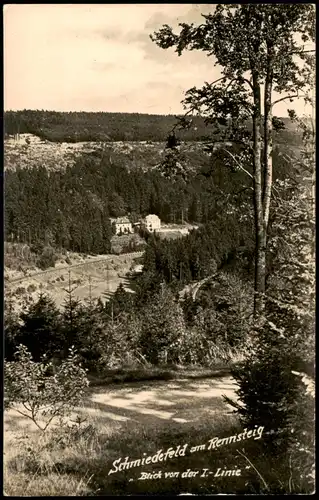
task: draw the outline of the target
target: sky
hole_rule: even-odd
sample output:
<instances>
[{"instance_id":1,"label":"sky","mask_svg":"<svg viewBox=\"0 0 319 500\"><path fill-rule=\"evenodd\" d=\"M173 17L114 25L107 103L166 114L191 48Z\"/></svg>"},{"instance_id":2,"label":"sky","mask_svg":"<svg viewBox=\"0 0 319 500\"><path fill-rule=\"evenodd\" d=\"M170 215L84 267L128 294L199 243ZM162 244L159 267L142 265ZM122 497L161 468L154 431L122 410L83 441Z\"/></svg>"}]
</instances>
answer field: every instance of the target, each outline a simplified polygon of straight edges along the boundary
<instances>
[{"instance_id":1,"label":"sky","mask_svg":"<svg viewBox=\"0 0 319 500\"><path fill-rule=\"evenodd\" d=\"M173 49L163 50L150 40L149 35L166 23L175 28L180 22L197 23L202 20L201 13L211 12L215 6L209 4L22 4L7 4L4 8L4 110L37 109L64 111L89 111L132 112L156 114L178 114L184 112L181 102L187 89L214 80L220 76L218 68L214 67L214 59L199 51L184 52L180 58ZM307 111L302 100L279 103L275 110L277 116L287 116L287 108L294 108L299 115Z\"/></svg>"}]
</instances>

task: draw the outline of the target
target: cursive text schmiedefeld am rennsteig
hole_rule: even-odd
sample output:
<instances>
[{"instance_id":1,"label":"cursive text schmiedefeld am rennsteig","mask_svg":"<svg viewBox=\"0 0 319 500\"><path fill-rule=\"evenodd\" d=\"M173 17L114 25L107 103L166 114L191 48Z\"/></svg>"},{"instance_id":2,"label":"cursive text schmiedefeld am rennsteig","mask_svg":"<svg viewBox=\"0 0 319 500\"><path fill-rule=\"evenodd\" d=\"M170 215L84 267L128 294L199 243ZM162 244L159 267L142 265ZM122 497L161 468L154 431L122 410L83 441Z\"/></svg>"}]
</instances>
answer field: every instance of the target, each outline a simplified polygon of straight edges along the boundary
<instances>
[{"instance_id":1,"label":"cursive text schmiedefeld am rennsteig","mask_svg":"<svg viewBox=\"0 0 319 500\"><path fill-rule=\"evenodd\" d=\"M212 450L224 445L252 438L256 440L260 439L265 427L256 425L253 430L244 429L244 432L231 436L223 438L214 437L206 443L199 445L190 447L188 444L178 445L176 449L172 448L168 448L165 452L161 449L156 452L153 456L148 456L138 459L129 461L128 455L123 461L121 457L113 462L112 467L109 471L108 475L135 467L137 467L153 463L163 462L174 457L185 456L187 448L189 448L189 453L193 453L199 451Z\"/></svg>"}]
</instances>

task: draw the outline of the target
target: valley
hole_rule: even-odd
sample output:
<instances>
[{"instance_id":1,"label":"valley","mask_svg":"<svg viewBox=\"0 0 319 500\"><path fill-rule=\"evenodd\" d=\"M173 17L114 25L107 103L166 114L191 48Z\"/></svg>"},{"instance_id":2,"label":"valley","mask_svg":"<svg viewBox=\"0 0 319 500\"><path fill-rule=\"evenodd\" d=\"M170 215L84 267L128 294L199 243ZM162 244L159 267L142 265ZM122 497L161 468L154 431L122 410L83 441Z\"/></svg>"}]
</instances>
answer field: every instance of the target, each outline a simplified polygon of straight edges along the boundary
<instances>
[{"instance_id":1,"label":"valley","mask_svg":"<svg viewBox=\"0 0 319 500\"><path fill-rule=\"evenodd\" d=\"M83 301L99 298L104 302L115 292L121 282L130 291L130 283L126 273L130 271L140 271L140 266L135 262L144 252L135 252L130 254L89 256L85 257L76 254L72 256L72 265L65 265L65 261L61 260L55 266L44 271L34 268L25 271L23 276L7 268L5 270L6 297L11 299L14 307L17 312L26 304L37 300L41 293L48 294L60 309L68 296L67 290L72 289L74 298Z\"/></svg>"}]
</instances>

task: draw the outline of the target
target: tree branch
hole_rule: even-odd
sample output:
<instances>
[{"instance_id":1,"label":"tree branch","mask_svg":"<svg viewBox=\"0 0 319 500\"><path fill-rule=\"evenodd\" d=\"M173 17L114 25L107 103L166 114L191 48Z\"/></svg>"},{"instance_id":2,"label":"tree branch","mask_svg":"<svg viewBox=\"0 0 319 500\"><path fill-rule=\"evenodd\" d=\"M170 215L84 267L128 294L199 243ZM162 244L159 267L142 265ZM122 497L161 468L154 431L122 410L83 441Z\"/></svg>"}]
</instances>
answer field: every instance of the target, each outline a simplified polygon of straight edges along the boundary
<instances>
[{"instance_id":1,"label":"tree branch","mask_svg":"<svg viewBox=\"0 0 319 500\"><path fill-rule=\"evenodd\" d=\"M251 82L247 79L245 78L240 78L247 83L248 83L252 90L253 90L253 86Z\"/></svg>"},{"instance_id":2,"label":"tree branch","mask_svg":"<svg viewBox=\"0 0 319 500\"><path fill-rule=\"evenodd\" d=\"M32 413L32 416L29 415L16 408L12 406L10 407L16 411L16 412L25 417L33 421L36 426L42 431L43 431L43 429L37 422Z\"/></svg>"},{"instance_id":3,"label":"tree branch","mask_svg":"<svg viewBox=\"0 0 319 500\"><path fill-rule=\"evenodd\" d=\"M296 51L290 52L287 54L285 55L291 55L298 54L298 55L306 53L310 53L315 52L315 49L308 49L310 50L306 50Z\"/></svg>"},{"instance_id":4,"label":"tree branch","mask_svg":"<svg viewBox=\"0 0 319 500\"><path fill-rule=\"evenodd\" d=\"M236 159L233 154L228 151L228 150L224 148L219 148L222 150L228 153L232 158L240 169L246 173L247 175L253 179L253 175L249 172L243 167L242 166Z\"/></svg>"},{"instance_id":5,"label":"tree branch","mask_svg":"<svg viewBox=\"0 0 319 500\"><path fill-rule=\"evenodd\" d=\"M247 148L252 152L253 152L253 147L248 143L243 140L239 139L234 139L232 138L229 142L236 144L239 144Z\"/></svg>"},{"instance_id":6,"label":"tree branch","mask_svg":"<svg viewBox=\"0 0 319 500\"><path fill-rule=\"evenodd\" d=\"M291 95L278 99L278 100L273 102L272 105L272 109L274 105L278 103L287 99L291 99L303 97L307 96L304 94L305 95L293 94L295 95Z\"/></svg>"},{"instance_id":7,"label":"tree branch","mask_svg":"<svg viewBox=\"0 0 319 500\"><path fill-rule=\"evenodd\" d=\"M243 192L248 190L252 190L253 192L253 188L249 186L247 187L246 187L235 193L232 194L235 196L236 196Z\"/></svg>"},{"instance_id":8,"label":"tree branch","mask_svg":"<svg viewBox=\"0 0 319 500\"><path fill-rule=\"evenodd\" d=\"M216 80L209 85L213 85L222 80L224 80L228 78L229 77L226 76L222 77Z\"/></svg>"}]
</instances>

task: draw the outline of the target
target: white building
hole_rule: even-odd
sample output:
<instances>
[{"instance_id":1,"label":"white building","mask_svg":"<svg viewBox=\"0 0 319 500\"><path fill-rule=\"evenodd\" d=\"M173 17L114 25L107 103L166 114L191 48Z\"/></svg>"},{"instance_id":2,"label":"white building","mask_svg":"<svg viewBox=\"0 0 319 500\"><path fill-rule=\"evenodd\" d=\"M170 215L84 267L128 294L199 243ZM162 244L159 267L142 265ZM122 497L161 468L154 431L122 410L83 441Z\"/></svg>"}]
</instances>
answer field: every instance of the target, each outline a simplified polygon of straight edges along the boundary
<instances>
[{"instance_id":1,"label":"white building","mask_svg":"<svg viewBox=\"0 0 319 500\"><path fill-rule=\"evenodd\" d=\"M147 215L143 221L143 224L146 229L151 232L155 232L153 231L158 230L161 228L161 223L160 219L157 215L153 214L149 214L151 215Z\"/></svg>"},{"instance_id":2,"label":"white building","mask_svg":"<svg viewBox=\"0 0 319 500\"><path fill-rule=\"evenodd\" d=\"M132 233L133 231L132 223L130 221L127 217L119 217L114 219L110 219L111 221L112 227L114 224L115 230L115 235Z\"/></svg>"}]
</instances>

